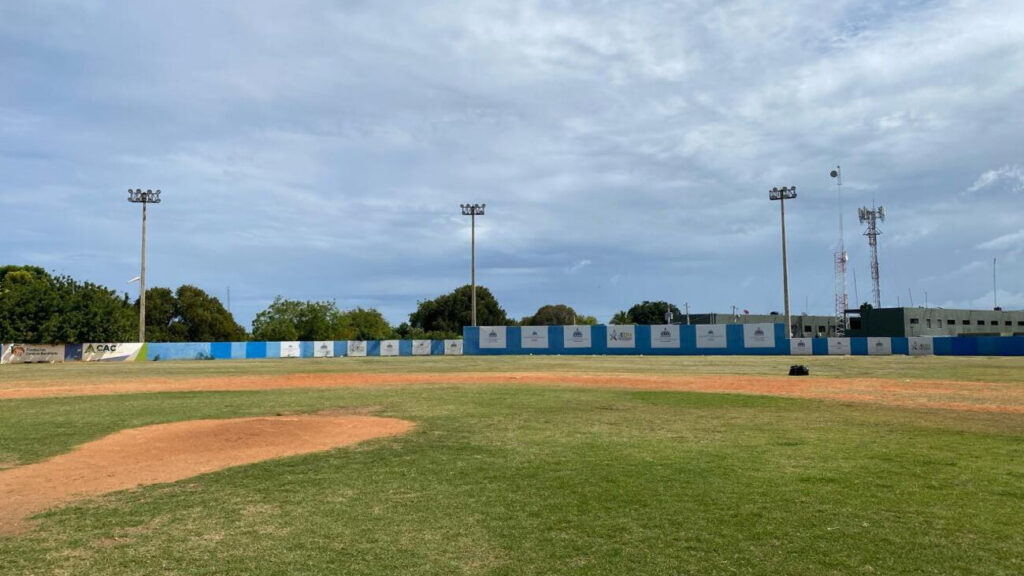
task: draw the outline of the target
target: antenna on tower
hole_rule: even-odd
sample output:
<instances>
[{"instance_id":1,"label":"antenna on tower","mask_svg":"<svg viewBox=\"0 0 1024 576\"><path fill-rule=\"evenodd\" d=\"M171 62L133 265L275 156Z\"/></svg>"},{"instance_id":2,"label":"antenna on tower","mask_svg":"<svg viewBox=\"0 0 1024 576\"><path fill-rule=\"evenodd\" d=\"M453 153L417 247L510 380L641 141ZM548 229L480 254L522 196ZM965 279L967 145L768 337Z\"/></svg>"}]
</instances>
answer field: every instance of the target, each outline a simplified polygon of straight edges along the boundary
<instances>
[{"instance_id":1,"label":"antenna on tower","mask_svg":"<svg viewBox=\"0 0 1024 576\"><path fill-rule=\"evenodd\" d=\"M877 229L877 221L885 221L885 211L884 207L880 206L877 208L870 208L863 207L858 210L859 219L861 223L867 223L868 227L864 234L868 238L871 251L871 274L873 282L873 299L875 308L881 308L880 293L879 268L877 250L877 236L882 233Z\"/></svg>"},{"instance_id":2,"label":"antenna on tower","mask_svg":"<svg viewBox=\"0 0 1024 576\"><path fill-rule=\"evenodd\" d=\"M834 255L835 275L835 287L834 294L835 298L834 313L836 321L836 336L842 336L846 334L846 311L848 307L848 299L846 277L846 270L848 258L844 243L844 233L841 198L841 191L842 181L841 168L838 164L835 169L830 172L830 176L836 180L837 190L837 208L839 220L839 241Z\"/></svg>"}]
</instances>

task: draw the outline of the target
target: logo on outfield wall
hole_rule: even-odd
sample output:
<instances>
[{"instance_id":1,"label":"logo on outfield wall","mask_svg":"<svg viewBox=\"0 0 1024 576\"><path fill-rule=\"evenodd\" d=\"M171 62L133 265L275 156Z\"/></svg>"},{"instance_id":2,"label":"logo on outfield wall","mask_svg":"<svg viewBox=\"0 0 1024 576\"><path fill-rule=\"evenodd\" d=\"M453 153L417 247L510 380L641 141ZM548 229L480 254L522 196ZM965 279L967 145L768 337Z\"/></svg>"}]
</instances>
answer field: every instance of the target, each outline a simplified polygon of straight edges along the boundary
<instances>
[{"instance_id":1,"label":"logo on outfield wall","mask_svg":"<svg viewBox=\"0 0 1024 576\"><path fill-rule=\"evenodd\" d=\"M806 348L807 345L805 341L801 340L796 343L796 347L802 349Z\"/></svg>"},{"instance_id":2,"label":"logo on outfield wall","mask_svg":"<svg viewBox=\"0 0 1024 576\"><path fill-rule=\"evenodd\" d=\"M118 344L89 344L83 352L86 354L93 354L99 352L117 352L118 348Z\"/></svg>"}]
</instances>

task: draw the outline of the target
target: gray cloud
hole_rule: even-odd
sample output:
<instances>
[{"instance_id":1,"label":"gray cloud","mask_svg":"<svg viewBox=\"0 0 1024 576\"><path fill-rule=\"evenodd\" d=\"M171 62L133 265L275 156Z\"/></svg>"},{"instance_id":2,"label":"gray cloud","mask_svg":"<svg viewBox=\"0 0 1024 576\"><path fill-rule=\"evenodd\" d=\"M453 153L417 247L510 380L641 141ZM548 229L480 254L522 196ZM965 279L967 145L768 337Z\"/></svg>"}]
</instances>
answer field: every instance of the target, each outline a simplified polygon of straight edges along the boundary
<instances>
[{"instance_id":1,"label":"gray cloud","mask_svg":"<svg viewBox=\"0 0 1024 576\"><path fill-rule=\"evenodd\" d=\"M478 276L516 318L561 301L602 320L642 299L665 299L700 310L723 310L734 304L758 312L781 309L778 208L765 197L772 185L797 185L800 197L787 206L794 308L827 314L832 306L832 254L838 239L835 189L827 171L843 164L845 240L862 300L870 293L867 249L855 208L880 203L889 211L880 246L884 303L926 290L936 302L982 303L991 286L973 277L971 262L1017 257L1024 76L1008 72L1024 65L1024 6L1014 0L907 2L847 0L834 2L587 2L342 3L308 0L301 2L144 3L44 2L0 5L0 63L7 72L0 94L0 194L12 262L37 263L116 287L137 273L138 213L122 196L127 187L162 187L165 201L151 213L150 285L196 284L220 296L231 285L235 311L245 323L279 293L291 298L336 299L343 306L376 306L398 323L422 301L469 281L468 219L458 215L459 202L487 202L489 212L478 221ZM1010 302L1024 281L1018 266L1001 273Z\"/></svg>"}]
</instances>

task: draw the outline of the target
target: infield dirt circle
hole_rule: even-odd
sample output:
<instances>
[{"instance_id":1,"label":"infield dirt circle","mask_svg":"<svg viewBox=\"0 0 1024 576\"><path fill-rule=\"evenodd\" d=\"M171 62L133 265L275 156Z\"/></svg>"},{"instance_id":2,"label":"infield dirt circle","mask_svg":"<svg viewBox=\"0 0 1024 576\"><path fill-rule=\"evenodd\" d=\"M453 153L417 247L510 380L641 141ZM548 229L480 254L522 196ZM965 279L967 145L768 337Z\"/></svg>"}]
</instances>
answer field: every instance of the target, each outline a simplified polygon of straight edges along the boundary
<instances>
[{"instance_id":1,"label":"infield dirt circle","mask_svg":"<svg viewBox=\"0 0 1024 576\"><path fill-rule=\"evenodd\" d=\"M15 533L26 527L25 519L35 513L71 500L150 484L170 482L221 469L279 457L323 451L380 437L400 434L412 429L413 423L398 419L363 416L298 415L294 416L185 421L123 430L79 447L71 452L40 462L0 472L0 532Z\"/></svg>"}]
</instances>

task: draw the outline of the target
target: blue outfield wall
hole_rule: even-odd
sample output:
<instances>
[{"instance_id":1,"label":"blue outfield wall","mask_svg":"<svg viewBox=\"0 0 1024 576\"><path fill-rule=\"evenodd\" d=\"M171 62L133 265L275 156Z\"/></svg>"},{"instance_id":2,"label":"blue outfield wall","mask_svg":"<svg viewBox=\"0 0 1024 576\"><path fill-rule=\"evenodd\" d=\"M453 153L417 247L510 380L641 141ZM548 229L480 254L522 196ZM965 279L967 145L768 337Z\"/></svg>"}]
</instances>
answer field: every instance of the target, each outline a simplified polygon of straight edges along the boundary
<instances>
[{"instance_id":1,"label":"blue outfield wall","mask_svg":"<svg viewBox=\"0 0 1024 576\"><path fill-rule=\"evenodd\" d=\"M875 354L961 356L1024 356L1024 336L992 337L851 338L847 339L812 338L787 340L783 324L744 325L735 324L711 326L611 326L465 327L461 352L457 347L447 350L448 341L434 340L429 342L429 355L436 356L458 354L488 356L507 355L763 355L821 356L833 354L866 355L873 349ZM281 358L283 349L292 357L315 358L318 346L322 356L329 353L329 343L301 342L217 342L213 343L149 343L143 348L147 361L214 359L252 359ZM382 354L382 341L365 341L366 357L389 356L411 357L416 348L413 340L385 341L391 352ZM83 344L65 344L62 359L68 362L83 361ZM340 358L348 355L348 341L334 341L333 357ZM486 345L481 345L481 330L487 331Z\"/></svg>"},{"instance_id":2,"label":"blue outfield wall","mask_svg":"<svg viewBox=\"0 0 1024 576\"><path fill-rule=\"evenodd\" d=\"M698 337L698 325L680 325L672 327L679 335L666 338L660 345L655 346L655 333L668 327L642 325L629 327L597 325L586 327L573 326L505 327L505 346L500 345L500 335L496 340L497 344L481 344L481 328L491 333L491 327L466 327L464 331L464 354L469 355L722 355L786 355L790 354L789 341L784 338L785 330L782 324L765 325L772 335L760 334L758 343L748 346L745 341L744 324L720 325L718 336L706 340ZM631 338L625 341L611 337L609 330L618 331L624 329L631 330ZM542 342L546 332L547 343L524 347L524 330L528 330L526 339L539 337ZM579 338L580 331L590 333L589 342L585 337Z\"/></svg>"},{"instance_id":3,"label":"blue outfield wall","mask_svg":"<svg viewBox=\"0 0 1024 576\"><path fill-rule=\"evenodd\" d=\"M793 341L786 339L784 324L747 325L731 324L714 326L618 326L468 327L464 329L463 354L486 356L509 355L790 355ZM1024 336L1008 337L969 337L889 338L877 339L887 343L892 355L992 356L1024 356ZM219 342L215 343L148 343L146 359L152 361L208 359L248 359L281 358L282 342ZM830 355L829 338L802 339L811 356ZM869 338L849 338L848 354L861 356L869 354ZM297 342L298 355L303 358L315 357L315 342ZM396 356L413 356L413 340L399 340ZM382 356L382 341L366 341L366 357ZM70 361L82 359L81 345L66 345L65 359ZM446 355L445 341L430 341L430 355ZM335 341L333 355L338 358L347 356L348 341ZM487 330L486 342L481 346L481 330ZM885 347L875 341L876 353ZM284 344L295 351L296 342ZM838 348L831 353L847 353Z\"/></svg>"},{"instance_id":4,"label":"blue outfield wall","mask_svg":"<svg viewBox=\"0 0 1024 576\"><path fill-rule=\"evenodd\" d=\"M680 325L672 329L678 330L678 339L671 344L654 346L655 333L667 327L641 325L630 327L601 326L579 327L570 326L510 327L465 327L464 332L464 354L485 356L498 355L791 355L791 341L785 338L784 324L772 324L770 330L774 338L765 338L765 334L754 337L746 332L753 325L729 324L716 327L692 325ZM1024 336L1005 337L932 337L923 339L931 342L931 353L912 352L910 338L882 338L889 342L891 355L1024 356ZM613 347L608 331L629 328L633 331L632 342L625 347ZM869 355L868 338L849 338L849 355ZM805 339L810 342L811 355L830 355L829 338ZM590 334L589 340L584 337L577 339L584 344L568 345L577 330ZM713 329L718 331L719 336L705 338L697 332ZM481 330L486 331L485 343L481 345ZM531 338L534 344L523 346Z\"/></svg>"}]
</instances>

